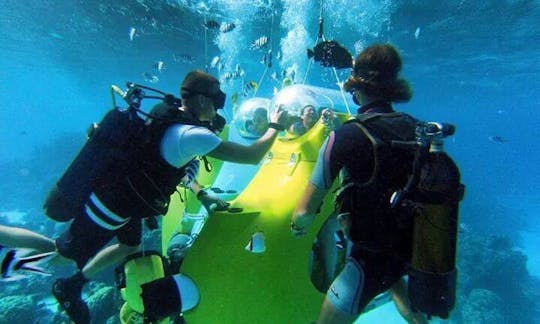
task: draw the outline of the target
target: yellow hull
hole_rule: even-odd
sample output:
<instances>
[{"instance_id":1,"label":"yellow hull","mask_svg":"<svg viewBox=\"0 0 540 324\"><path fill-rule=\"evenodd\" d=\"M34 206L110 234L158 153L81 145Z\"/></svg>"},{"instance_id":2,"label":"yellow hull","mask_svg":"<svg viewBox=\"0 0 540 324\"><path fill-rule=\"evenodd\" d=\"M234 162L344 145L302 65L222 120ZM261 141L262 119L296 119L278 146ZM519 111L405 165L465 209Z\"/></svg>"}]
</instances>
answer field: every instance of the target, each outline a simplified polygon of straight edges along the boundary
<instances>
[{"instance_id":1,"label":"yellow hull","mask_svg":"<svg viewBox=\"0 0 540 324\"><path fill-rule=\"evenodd\" d=\"M235 213L227 212L215 213L207 222L199 237L185 259L181 271L192 278L198 285L201 295L201 302L196 308L184 314L188 323L309 323L315 319L324 296L313 287L309 278L309 255L314 238L325 217L318 217L309 234L301 238L293 237L289 229L292 212L304 191L326 134L324 126L318 123L311 131L299 138L288 141L277 141L271 149L270 158L265 160L257 174L231 206L242 208L242 212ZM264 253L254 253L244 249L255 232L263 232L266 249ZM332 208L332 195L328 195L321 215L327 215Z\"/></svg>"}]
</instances>

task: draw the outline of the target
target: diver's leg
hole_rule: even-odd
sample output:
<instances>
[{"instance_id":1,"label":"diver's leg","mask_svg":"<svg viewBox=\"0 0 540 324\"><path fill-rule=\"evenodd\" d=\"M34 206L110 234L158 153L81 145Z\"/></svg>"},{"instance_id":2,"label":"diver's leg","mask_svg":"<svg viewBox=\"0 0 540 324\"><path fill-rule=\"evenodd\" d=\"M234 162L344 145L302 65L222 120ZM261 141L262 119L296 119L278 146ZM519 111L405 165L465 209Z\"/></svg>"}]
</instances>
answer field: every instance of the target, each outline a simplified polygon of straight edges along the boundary
<instances>
[{"instance_id":1,"label":"diver's leg","mask_svg":"<svg viewBox=\"0 0 540 324\"><path fill-rule=\"evenodd\" d=\"M107 247L102 250L92 259L86 264L82 270L84 277L90 279L94 277L102 270L109 267L109 266L113 266L119 263L127 256L134 253L138 252L140 249L140 245L130 246L125 244L119 243Z\"/></svg>"},{"instance_id":2,"label":"diver's leg","mask_svg":"<svg viewBox=\"0 0 540 324\"><path fill-rule=\"evenodd\" d=\"M7 246L15 248L27 248L35 250L40 253L51 252L56 250L55 244L53 240L45 236L29 230L22 228L15 227L11 227L0 225L0 245Z\"/></svg>"},{"instance_id":3,"label":"diver's leg","mask_svg":"<svg viewBox=\"0 0 540 324\"><path fill-rule=\"evenodd\" d=\"M357 316L353 316L348 313L342 311L334 306L330 300L326 296L322 305L320 314L318 319L317 324L344 324L353 323Z\"/></svg>"},{"instance_id":4,"label":"diver's leg","mask_svg":"<svg viewBox=\"0 0 540 324\"><path fill-rule=\"evenodd\" d=\"M346 324L354 322L360 311L360 303L364 288L364 272L360 265L353 259L349 259L341 272L332 283L328 290L324 301L321 310L317 324Z\"/></svg>"},{"instance_id":5,"label":"diver's leg","mask_svg":"<svg viewBox=\"0 0 540 324\"><path fill-rule=\"evenodd\" d=\"M126 256L138 252L140 249L142 234L142 224L140 219L131 219L126 225L115 231L115 235L118 239L118 243L102 249L82 268L82 272L85 277L89 279L93 278L102 270L118 264L123 261Z\"/></svg>"},{"instance_id":6,"label":"diver's leg","mask_svg":"<svg viewBox=\"0 0 540 324\"><path fill-rule=\"evenodd\" d=\"M390 289L391 294L394 302L400 314L408 323L413 324L425 324L429 323L429 322L424 314L420 312L414 312L411 307L410 301L408 297L407 292L405 280L401 277Z\"/></svg>"},{"instance_id":7,"label":"diver's leg","mask_svg":"<svg viewBox=\"0 0 540 324\"><path fill-rule=\"evenodd\" d=\"M72 277L60 278L53 283L52 292L59 303L61 309L67 313L71 320L78 324L90 324L90 312L88 306L82 298L82 292L83 288L90 278L82 272L82 269L100 254L104 247L115 235L114 231L102 228L91 220L86 214L79 214L74 220L66 231L60 235L56 241L56 245L60 254L76 262L79 270Z\"/></svg>"}]
</instances>

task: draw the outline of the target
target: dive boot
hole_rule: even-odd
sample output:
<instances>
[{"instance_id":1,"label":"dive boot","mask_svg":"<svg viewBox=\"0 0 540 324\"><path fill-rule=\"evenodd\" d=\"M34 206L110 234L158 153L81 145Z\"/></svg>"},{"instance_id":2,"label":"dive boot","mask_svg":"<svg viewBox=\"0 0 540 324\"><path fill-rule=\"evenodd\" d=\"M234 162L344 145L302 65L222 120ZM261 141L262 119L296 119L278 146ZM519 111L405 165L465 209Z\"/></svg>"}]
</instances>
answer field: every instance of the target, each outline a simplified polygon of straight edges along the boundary
<instances>
[{"instance_id":1,"label":"dive boot","mask_svg":"<svg viewBox=\"0 0 540 324\"><path fill-rule=\"evenodd\" d=\"M88 307L81 297L82 287L69 279L59 279L52 285L52 292L59 304L62 310L64 310L70 318L75 324L90 324L90 315Z\"/></svg>"}]
</instances>

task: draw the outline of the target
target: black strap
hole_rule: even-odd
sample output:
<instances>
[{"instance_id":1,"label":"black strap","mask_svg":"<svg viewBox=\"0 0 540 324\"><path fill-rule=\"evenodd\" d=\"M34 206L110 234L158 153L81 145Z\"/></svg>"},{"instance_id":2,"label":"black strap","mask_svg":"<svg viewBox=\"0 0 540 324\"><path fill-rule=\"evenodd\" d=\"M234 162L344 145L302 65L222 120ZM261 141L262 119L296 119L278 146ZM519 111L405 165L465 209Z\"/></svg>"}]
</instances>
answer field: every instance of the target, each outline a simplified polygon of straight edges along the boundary
<instances>
[{"instance_id":1,"label":"black strap","mask_svg":"<svg viewBox=\"0 0 540 324\"><path fill-rule=\"evenodd\" d=\"M270 123L269 123L268 127L271 128L275 129L279 131L283 131L285 128L281 124L272 122Z\"/></svg>"}]
</instances>

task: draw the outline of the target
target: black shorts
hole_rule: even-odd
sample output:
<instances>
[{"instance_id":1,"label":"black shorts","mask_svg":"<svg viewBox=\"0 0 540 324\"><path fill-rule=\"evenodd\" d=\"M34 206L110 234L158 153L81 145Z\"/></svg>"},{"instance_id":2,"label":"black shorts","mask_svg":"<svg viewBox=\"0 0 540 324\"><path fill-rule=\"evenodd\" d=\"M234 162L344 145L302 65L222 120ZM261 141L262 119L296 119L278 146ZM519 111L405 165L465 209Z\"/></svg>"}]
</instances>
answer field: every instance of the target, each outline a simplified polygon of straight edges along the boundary
<instances>
[{"instance_id":1,"label":"black shorts","mask_svg":"<svg viewBox=\"0 0 540 324\"><path fill-rule=\"evenodd\" d=\"M84 212L75 217L69 228L56 239L56 244L59 254L76 262L79 269L82 269L86 263L108 244L116 236L120 244L131 246L136 246L140 244L142 232L141 219L132 219L119 229L112 231L101 227L92 221L87 214Z\"/></svg>"}]
</instances>

